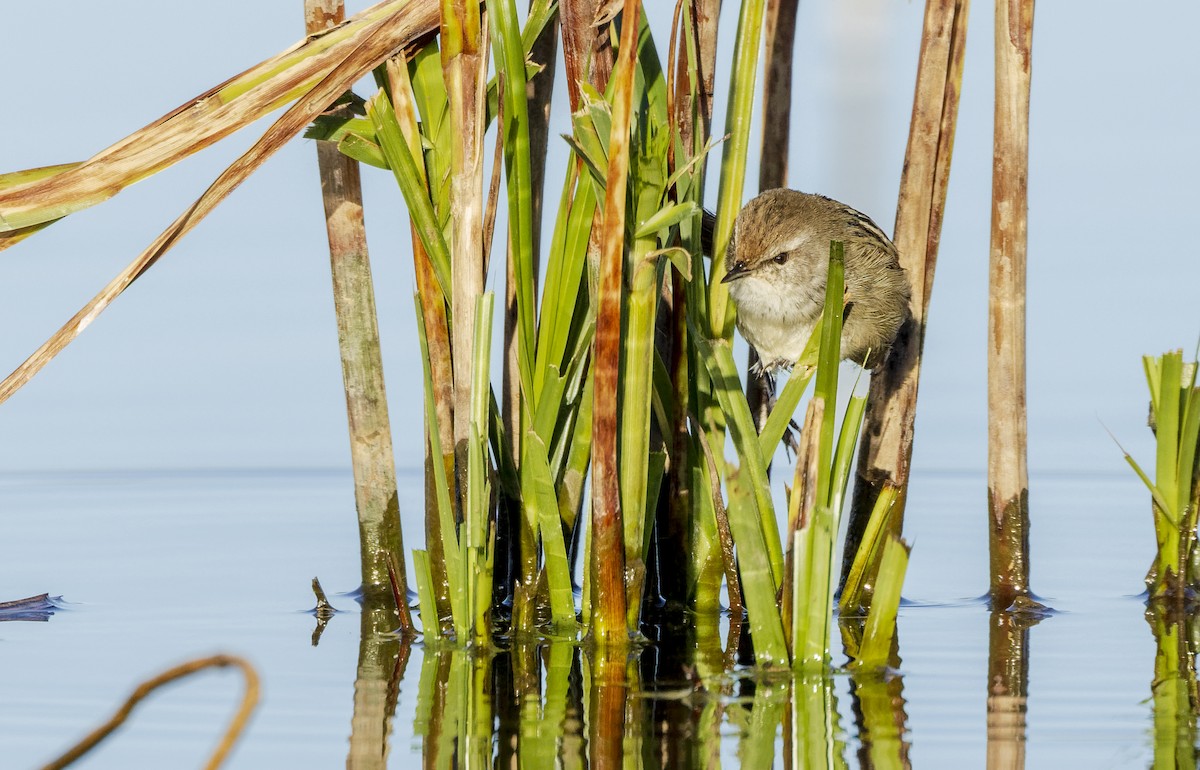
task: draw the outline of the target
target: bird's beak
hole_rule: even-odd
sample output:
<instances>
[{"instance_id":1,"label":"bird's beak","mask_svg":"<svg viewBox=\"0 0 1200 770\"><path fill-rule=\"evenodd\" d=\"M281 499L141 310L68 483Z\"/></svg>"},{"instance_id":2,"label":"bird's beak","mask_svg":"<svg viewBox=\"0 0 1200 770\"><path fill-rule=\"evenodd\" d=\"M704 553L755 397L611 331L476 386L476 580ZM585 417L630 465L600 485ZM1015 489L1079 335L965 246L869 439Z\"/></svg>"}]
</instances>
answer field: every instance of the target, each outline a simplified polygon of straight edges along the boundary
<instances>
[{"instance_id":1,"label":"bird's beak","mask_svg":"<svg viewBox=\"0 0 1200 770\"><path fill-rule=\"evenodd\" d=\"M729 283L745 276L749 273L749 271L744 264L735 264L735 266L728 271L721 280L721 283Z\"/></svg>"}]
</instances>

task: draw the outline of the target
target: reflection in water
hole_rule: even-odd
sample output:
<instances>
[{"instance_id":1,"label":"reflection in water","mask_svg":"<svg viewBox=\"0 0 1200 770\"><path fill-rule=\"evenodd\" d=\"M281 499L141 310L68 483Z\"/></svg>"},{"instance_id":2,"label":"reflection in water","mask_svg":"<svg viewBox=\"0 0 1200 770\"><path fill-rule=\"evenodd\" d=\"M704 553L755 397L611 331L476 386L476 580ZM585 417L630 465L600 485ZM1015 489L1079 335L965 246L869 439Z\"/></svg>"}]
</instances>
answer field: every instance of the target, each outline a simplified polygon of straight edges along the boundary
<instances>
[{"instance_id":1,"label":"reflection in water","mask_svg":"<svg viewBox=\"0 0 1200 770\"><path fill-rule=\"evenodd\" d=\"M441 644L423 649L413 732L421 739L422 767L431 769L468 768L714 768L722 765L722 742L736 741L736 766L761 769L780 765L786 768L847 768L847 734L839 720L834 673L793 675L785 670L768 673L728 667L717 627L664 626L645 629L656 638L627 655L558 642L514 640L498 650L465 650ZM394 618L387 613L363 613L348 768L384 768L387 764L391 726L410 649L408 642L390 633ZM858 765L865 768L909 768L902 679L894 670L854 670L850 674L856 733L862 738ZM742 640L730 638L730 650L737 652Z\"/></svg>"},{"instance_id":2,"label":"reflection in water","mask_svg":"<svg viewBox=\"0 0 1200 770\"><path fill-rule=\"evenodd\" d=\"M1005 610L992 610L990 619L987 706L987 767L991 770L1020 770L1025 767L1026 719L1029 672L1028 644L1029 630L1045 616L1046 609L1035 602L1023 599Z\"/></svg>"},{"instance_id":3,"label":"reflection in water","mask_svg":"<svg viewBox=\"0 0 1200 770\"><path fill-rule=\"evenodd\" d=\"M791 681L791 699L788 715L790 729L785 732L785 748L786 766L794 770L803 770L807 768L846 768L844 742L839 738L840 732L832 679L829 675L800 674ZM741 755L743 767L770 767L767 754ZM757 704L762 710L765 714L767 703ZM777 703L773 711L780 710ZM759 736L759 744L765 736Z\"/></svg>"},{"instance_id":4,"label":"reflection in water","mask_svg":"<svg viewBox=\"0 0 1200 770\"><path fill-rule=\"evenodd\" d=\"M850 681L853 713L860 742L858 755L860 768L906 769L910 767L907 728L907 715L904 709L903 680L899 673L901 665L898 637L894 628L887 669L853 668ZM863 635L866 617L840 617L839 622L844 648L850 651L858 651Z\"/></svg>"},{"instance_id":5,"label":"reflection in water","mask_svg":"<svg viewBox=\"0 0 1200 770\"><path fill-rule=\"evenodd\" d=\"M0 602L0 622L9 621L31 621L44 622L48 621L58 607L54 602L62 597L51 599L47 593L18 600Z\"/></svg>"},{"instance_id":6,"label":"reflection in water","mask_svg":"<svg viewBox=\"0 0 1200 770\"><path fill-rule=\"evenodd\" d=\"M736 742L736 767L783 767L789 770L849 767L847 746L857 738L856 766L876 770L906 770L912 766L898 641L886 670L849 667L852 725L840 725L834 674L763 673L746 667L752 656L744 635L733 633L723 648L718 625L697 619L695 625L663 625L643 628L651 642L625 656L544 640L502 642L509 646L488 651L464 650L443 644L423 650L413 733L421 738L422 767L438 770L453 768L713 768L722 766L722 743ZM1152 602L1145 614L1158 644L1151 687L1154 722L1154 768L1198 767L1198 706L1200 698L1195 659L1200 648L1200 618L1185 608ZM987 768L1019 770L1025 767L1030 629L1049 613L1043 606L1030 602L991 612L987 688ZM386 768L399 688L412 646L394 633L392 613L363 612L348 768ZM842 621L844 638L853 639L853 618Z\"/></svg>"},{"instance_id":7,"label":"reflection in water","mask_svg":"<svg viewBox=\"0 0 1200 770\"><path fill-rule=\"evenodd\" d=\"M859 752L860 766L864 768L906 770L910 767L906 720L902 677L890 671L866 671L856 673L851 680L854 709L861 745Z\"/></svg>"},{"instance_id":8,"label":"reflection in water","mask_svg":"<svg viewBox=\"0 0 1200 770\"><path fill-rule=\"evenodd\" d=\"M361 618L361 632L358 663L354 691L354 704L347 769L381 770L387 766L388 741L399 692L399 684L404 674L411 648L410 642L392 633L395 625L395 612L387 610L369 610L364 608Z\"/></svg>"},{"instance_id":9,"label":"reflection in water","mask_svg":"<svg viewBox=\"0 0 1200 770\"><path fill-rule=\"evenodd\" d=\"M1194 612L1188 613L1185 607L1152 602L1145 615L1154 633L1157 648L1152 689L1154 724L1154 768L1197 768L1197 706L1199 700L1196 667L1196 655L1200 645L1200 625Z\"/></svg>"}]
</instances>

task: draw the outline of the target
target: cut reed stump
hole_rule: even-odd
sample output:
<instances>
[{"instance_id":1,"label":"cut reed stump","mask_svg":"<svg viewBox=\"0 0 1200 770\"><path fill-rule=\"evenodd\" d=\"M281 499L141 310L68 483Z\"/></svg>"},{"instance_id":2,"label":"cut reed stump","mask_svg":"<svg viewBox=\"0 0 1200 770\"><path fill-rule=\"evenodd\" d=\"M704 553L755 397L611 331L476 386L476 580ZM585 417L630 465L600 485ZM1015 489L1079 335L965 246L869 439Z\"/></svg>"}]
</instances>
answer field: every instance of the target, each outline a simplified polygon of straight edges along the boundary
<instances>
[{"instance_id":1,"label":"cut reed stump","mask_svg":"<svg viewBox=\"0 0 1200 770\"><path fill-rule=\"evenodd\" d=\"M335 143L317 142L317 149L330 255L334 300L347 409L360 539L363 603L369 608L392 604L403 630L411 631L412 623L406 600L406 571L399 515L396 477L371 270L365 234L359 164L340 152ZM305 0L306 33L313 35L340 24L345 19L342 0ZM394 593L392 581L399 583Z\"/></svg>"},{"instance_id":2,"label":"cut reed stump","mask_svg":"<svg viewBox=\"0 0 1200 770\"><path fill-rule=\"evenodd\" d=\"M988 402L989 416L988 491L991 579L990 594L994 608L1007 607L1015 597L1029 594L1029 528L1025 338L1028 142L1033 0L1010 0L996 3L995 42L995 111L988 342Z\"/></svg>"}]
</instances>

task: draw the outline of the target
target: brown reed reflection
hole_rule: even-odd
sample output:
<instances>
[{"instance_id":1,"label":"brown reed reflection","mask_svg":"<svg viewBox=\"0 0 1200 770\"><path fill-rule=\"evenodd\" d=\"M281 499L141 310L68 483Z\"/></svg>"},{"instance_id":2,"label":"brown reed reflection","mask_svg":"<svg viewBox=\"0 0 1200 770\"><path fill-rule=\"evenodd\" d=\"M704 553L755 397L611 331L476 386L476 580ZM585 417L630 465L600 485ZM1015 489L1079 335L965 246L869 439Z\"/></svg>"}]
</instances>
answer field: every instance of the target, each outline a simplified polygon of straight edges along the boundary
<instances>
[{"instance_id":1,"label":"brown reed reflection","mask_svg":"<svg viewBox=\"0 0 1200 770\"><path fill-rule=\"evenodd\" d=\"M1200 648L1200 624L1194 611L1189 613L1186 607L1174 603L1150 602L1145 616L1154 634L1157 648L1154 667L1154 678L1151 685L1154 723L1154 768L1195 768L1200 755L1197 751L1197 724L1200 689L1197 683L1196 656Z\"/></svg>"},{"instance_id":2,"label":"brown reed reflection","mask_svg":"<svg viewBox=\"0 0 1200 770\"><path fill-rule=\"evenodd\" d=\"M390 733L399 693L399 686L406 669L411 650L411 640L395 635L396 614L388 608L369 609L364 607L361 617L359 653L354 692L354 702L347 765L348 770L383 770L387 765Z\"/></svg>"},{"instance_id":3,"label":"brown reed reflection","mask_svg":"<svg viewBox=\"0 0 1200 770\"><path fill-rule=\"evenodd\" d=\"M1025 766L1026 722L1029 670L1029 630L1047 615L1047 609L1033 600L1020 598L1007 609L991 611L990 619L987 699L987 770L1022 770Z\"/></svg>"}]
</instances>

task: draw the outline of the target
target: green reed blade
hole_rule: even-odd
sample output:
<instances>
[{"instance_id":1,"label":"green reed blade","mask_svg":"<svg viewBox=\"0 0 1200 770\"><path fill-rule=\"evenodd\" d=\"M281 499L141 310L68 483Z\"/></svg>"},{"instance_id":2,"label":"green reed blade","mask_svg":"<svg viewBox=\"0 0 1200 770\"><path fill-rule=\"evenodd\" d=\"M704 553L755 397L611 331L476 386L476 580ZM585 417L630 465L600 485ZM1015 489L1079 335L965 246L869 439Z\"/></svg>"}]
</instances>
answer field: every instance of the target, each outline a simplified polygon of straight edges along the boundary
<instances>
[{"instance_id":1,"label":"green reed blade","mask_svg":"<svg viewBox=\"0 0 1200 770\"><path fill-rule=\"evenodd\" d=\"M1180 407L1180 385L1182 378L1182 350L1177 349L1162 356L1159 360L1159 391L1157 416L1156 467L1155 484L1172 507L1167 511L1177 526L1183 511L1175 504L1179 497L1178 459L1179 449Z\"/></svg>"},{"instance_id":2,"label":"green reed blade","mask_svg":"<svg viewBox=\"0 0 1200 770\"><path fill-rule=\"evenodd\" d=\"M762 453L768 460L773 457L804 393L815 372L823 322L819 319L816 323L802 354L778 398L764 426L759 438Z\"/></svg>"},{"instance_id":3,"label":"green reed blade","mask_svg":"<svg viewBox=\"0 0 1200 770\"><path fill-rule=\"evenodd\" d=\"M532 364L535 339L535 298L537 277L533 262L533 211L526 70L526 50L522 43L514 0L486 0L496 70L503 85L501 97L504 101L502 134L505 163L510 256L514 274L517 321L517 353L519 378L522 383L532 383Z\"/></svg>"},{"instance_id":4,"label":"green reed blade","mask_svg":"<svg viewBox=\"0 0 1200 770\"><path fill-rule=\"evenodd\" d=\"M875 502L858 550L855 554L843 588L839 606L841 616L847 617L860 611L864 604L863 588L868 577L876 573L883 550L884 536L890 529L889 525L900 490L899 486L885 485L881 491Z\"/></svg>"},{"instance_id":5,"label":"green reed blade","mask_svg":"<svg viewBox=\"0 0 1200 770\"><path fill-rule=\"evenodd\" d=\"M538 434L530 434L523 441L524 460L521 467L523 505L532 509L541 537L549 595L552 624L559 633L573 631L576 619L570 571L554 487L554 481L548 461L545 443Z\"/></svg>"},{"instance_id":6,"label":"green reed blade","mask_svg":"<svg viewBox=\"0 0 1200 770\"><path fill-rule=\"evenodd\" d=\"M858 664L867 667L882 667L888 665L891 653L892 643L896 628L896 620L901 599L901 591L907 567L910 548L898 537L891 534L885 542L872 598L859 649Z\"/></svg>"},{"instance_id":7,"label":"green reed blade","mask_svg":"<svg viewBox=\"0 0 1200 770\"><path fill-rule=\"evenodd\" d=\"M445 464L439 459L443 457L438 426L437 412L433 396L433 386L427 338L419 296L414 294L419 342L423 367L426 432L430 446L439 524L454 625L461 641L466 622L466 600L465 587L461 581L462 567L454 505L451 500Z\"/></svg>"},{"instance_id":8,"label":"green reed blade","mask_svg":"<svg viewBox=\"0 0 1200 770\"><path fill-rule=\"evenodd\" d=\"M413 557L413 564L424 636L431 642L440 636L440 620L438 616L432 574L428 557L428 552L422 549L414 549L412 553Z\"/></svg>"},{"instance_id":9,"label":"green reed blade","mask_svg":"<svg viewBox=\"0 0 1200 770\"><path fill-rule=\"evenodd\" d=\"M706 330L712 338L730 339L733 331L733 310L728 300L728 287L721 282L725 272L724 258L735 220L741 206L747 160L761 37L765 7L765 0L743 0L740 7L726 118L725 133L729 138L724 147L722 158L711 267L708 286L708 306L711 327Z\"/></svg>"},{"instance_id":10,"label":"green reed blade","mask_svg":"<svg viewBox=\"0 0 1200 770\"><path fill-rule=\"evenodd\" d=\"M367 102L368 114L376 130L376 135L382 150L402 192L416 231L429 256L447 303L451 302L451 283L450 252L435 214L423 174L409 150L408 143L398 124L392 104L385 91L381 90Z\"/></svg>"},{"instance_id":11,"label":"green reed blade","mask_svg":"<svg viewBox=\"0 0 1200 770\"><path fill-rule=\"evenodd\" d=\"M710 342L689 322L694 342L706 366L722 408L729 419L730 434L741 461L742 471L747 474L757 511L743 513L744 507L731 505L729 511L730 529L739 553L743 587L758 663L765 665L785 663L789 658L775 594L782 579L783 560L773 503L770 499L766 468L728 342L720 340Z\"/></svg>"}]
</instances>

